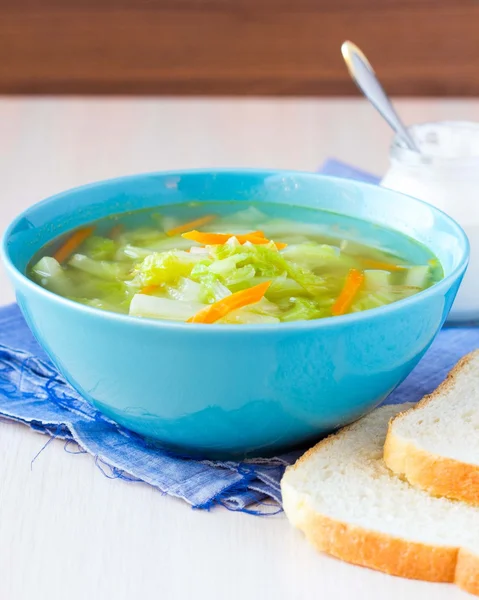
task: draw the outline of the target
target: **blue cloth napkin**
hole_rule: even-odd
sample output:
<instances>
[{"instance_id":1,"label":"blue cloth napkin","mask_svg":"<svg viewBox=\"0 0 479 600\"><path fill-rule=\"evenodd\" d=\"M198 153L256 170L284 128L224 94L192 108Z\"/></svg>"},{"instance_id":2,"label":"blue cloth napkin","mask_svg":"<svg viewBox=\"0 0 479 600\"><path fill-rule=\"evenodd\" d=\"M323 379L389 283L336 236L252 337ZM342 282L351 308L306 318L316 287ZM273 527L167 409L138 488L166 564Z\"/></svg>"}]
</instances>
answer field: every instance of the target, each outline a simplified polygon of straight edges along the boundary
<instances>
[{"instance_id":1,"label":"blue cloth napkin","mask_svg":"<svg viewBox=\"0 0 479 600\"><path fill-rule=\"evenodd\" d=\"M209 508L215 505L222 505L229 509L261 514L274 512L281 507L280 480L286 466L295 461L300 452L285 454L274 458L249 460L242 462L201 461L183 457L151 447L139 436L119 426L95 410L64 381L32 336L17 306L0 307L0 417L23 423L42 433L65 440L65 449L70 452L87 452L94 456L96 463L108 477L148 483L166 494L182 498L196 508ZM479 347L479 328L444 329L411 375L388 398L387 403L414 402L435 389L458 359L468 352ZM376 178L334 160L328 160L322 170L328 174L377 182Z\"/></svg>"}]
</instances>

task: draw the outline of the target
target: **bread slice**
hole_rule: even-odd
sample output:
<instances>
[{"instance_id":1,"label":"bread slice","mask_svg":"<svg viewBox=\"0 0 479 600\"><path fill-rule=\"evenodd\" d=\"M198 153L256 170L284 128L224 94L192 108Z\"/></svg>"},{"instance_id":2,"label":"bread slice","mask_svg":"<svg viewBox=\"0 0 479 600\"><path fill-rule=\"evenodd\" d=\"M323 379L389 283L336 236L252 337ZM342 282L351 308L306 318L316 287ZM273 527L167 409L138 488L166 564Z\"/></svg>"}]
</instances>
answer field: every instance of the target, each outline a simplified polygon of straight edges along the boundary
<instances>
[{"instance_id":1,"label":"bread slice","mask_svg":"<svg viewBox=\"0 0 479 600\"><path fill-rule=\"evenodd\" d=\"M403 577L440 582L454 582L466 591L479 595L479 509L466 504L442 498L433 497L391 473L383 459L383 446L389 419L411 405L390 405L381 408L316 445L286 471L282 481L283 506L289 519L318 549L346 561Z\"/></svg>"},{"instance_id":2,"label":"bread slice","mask_svg":"<svg viewBox=\"0 0 479 600\"><path fill-rule=\"evenodd\" d=\"M431 494L464 501L479 506L479 351L476 350L462 359L435 392L425 398L413 408L395 417L390 423L384 449L384 458L388 467L397 474L405 477L410 483L427 491Z\"/></svg>"}]
</instances>

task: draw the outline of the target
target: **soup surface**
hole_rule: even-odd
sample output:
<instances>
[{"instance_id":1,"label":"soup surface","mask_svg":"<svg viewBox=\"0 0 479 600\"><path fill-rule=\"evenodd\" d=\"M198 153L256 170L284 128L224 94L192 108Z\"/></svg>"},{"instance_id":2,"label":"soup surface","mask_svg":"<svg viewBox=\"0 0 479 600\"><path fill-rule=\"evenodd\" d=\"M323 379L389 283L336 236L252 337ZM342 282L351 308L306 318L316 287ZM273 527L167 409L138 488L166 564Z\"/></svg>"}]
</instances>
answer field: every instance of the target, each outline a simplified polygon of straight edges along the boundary
<instances>
[{"instance_id":1,"label":"soup surface","mask_svg":"<svg viewBox=\"0 0 479 600\"><path fill-rule=\"evenodd\" d=\"M38 284L57 294L92 307L142 317L201 323L264 324L324 318L375 308L403 299L429 287L444 276L440 264L428 249L402 234L362 221L329 212L285 205L233 202L206 202L164 206L111 216L64 235L45 246L31 263L27 274Z\"/></svg>"}]
</instances>

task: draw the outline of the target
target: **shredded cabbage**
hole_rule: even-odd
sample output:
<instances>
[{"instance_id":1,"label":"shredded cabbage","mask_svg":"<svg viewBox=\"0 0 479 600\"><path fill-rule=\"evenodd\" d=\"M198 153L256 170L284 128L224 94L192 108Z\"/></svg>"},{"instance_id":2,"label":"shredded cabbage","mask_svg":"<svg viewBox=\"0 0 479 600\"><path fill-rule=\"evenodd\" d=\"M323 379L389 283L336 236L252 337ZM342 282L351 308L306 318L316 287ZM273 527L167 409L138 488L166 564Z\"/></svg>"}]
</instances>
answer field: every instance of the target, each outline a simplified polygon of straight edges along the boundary
<instances>
[{"instance_id":1,"label":"shredded cabbage","mask_svg":"<svg viewBox=\"0 0 479 600\"><path fill-rule=\"evenodd\" d=\"M69 278L64 270L58 262L52 257L46 256L41 258L32 269L32 276L35 281L47 289L57 294L64 296L69 296L74 295L75 288L73 283Z\"/></svg>"},{"instance_id":2,"label":"shredded cabbage","mask_svg":"<svg viewBox=\"0 0 479 600\"><path fill-rule=\"evenodd\" d=\"M128 272L125 266L117 262L101 260L95 260L82 254L74 254L68 262L69 266L94 276L102 279L116 281L124 278Z\"/></svg>"},{"instance_id":3,"label":"shredded cabbage","mask_svg":"<svg viewBox=\"0 0 479 600\"><path fill-rule=\"evenodd\" d=\"M147 295L140 294L136 294L133 298L130 305L129 314L133 316L154 318L181 321L185 321L204 307L204 305L196 302L186 302Z\"/></svg>"},{"instance_id":4,"label":"shredded cabbage","mask_svg":"<svg viewBox=\"0 0 479 600\"><path fill-rule=\"evenodd\" d=\"M147 256L142 262L138 264L135 270L135 279L143 286L166 284L167 283L172 284L178 281L180 277L188 277L191 273L195 265L201 261L201 257L182 251L167 251L169 252L159 253L155 252Z\"/></svg>"},{"instance_id":5,"label":"shredded cabbage","mask_svg":"<svg viewBox=\"0 0 479 600\"><path fill-rule=\"evenodd\" d=\"M118 245L114 240L108 238L97 236L91 236L85 240L83 251L86 256L95 260L114 260L117 251Z\"/></svg>"},{"instance_id":6,"label":"shredded cabbage","mask_svg":"<svg viewBox=\"0 0 479 600\"><path fill-rule=\"evenodd\" d=\"M436 258L425 264L410 264L386 249L375 248L352 240L337 240L325 225L293 222L283 219L272 219L255 207L250 206L233 214L222 217L208 214L201 229L201 245L182 236L180 232L196 233L178 215L174 217L153 213L150 219L151 226L126 228L119 223L115 234L97 234L81 239L66 259L62 251L57 255L62 264L53 256L43 256L28 270L31 278L46 289L91 307L143 317L184 321L194 317L197 323L199 310L214 315L219 307L208 308L217 302L221 310L216 322L227 324L267 324L324 318L332 315L357 312L386 305L421 291L442 277L442 269ZM225 244L210 245L218 239L206 233L232 233ZM236 236L253 232L257 233L242 245ZM351 297L345 301L352 288L347 287L354 277L357 284ZM112 231L110 223L98 227L96 231ZM199 223L196 215L189 224Z\"/></svg>"},{"instance_id":7,"label":"shredded cabbage","mask_svg":"<svg viewBox=\"0 0 479 600\"><path fill-rule=\"evenodd\" d=\"M307 298L290 298L290 307L282 313L281 320L284 322L300 320L306 320L315 319L331 315L327 308L320 308L314 300Z\"/></svg>"}]
</instances>

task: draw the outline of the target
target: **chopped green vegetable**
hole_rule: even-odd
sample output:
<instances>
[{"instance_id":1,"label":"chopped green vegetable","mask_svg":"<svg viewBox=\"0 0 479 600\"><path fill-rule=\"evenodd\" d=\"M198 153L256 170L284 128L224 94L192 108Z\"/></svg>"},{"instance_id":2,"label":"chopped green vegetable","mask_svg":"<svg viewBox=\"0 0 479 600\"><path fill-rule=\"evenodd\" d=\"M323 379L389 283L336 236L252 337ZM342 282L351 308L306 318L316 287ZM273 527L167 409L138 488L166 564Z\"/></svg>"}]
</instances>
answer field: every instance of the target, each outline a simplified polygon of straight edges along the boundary
<instances>
[{"instance_id":1,"label":"chopped green vegetable","mask_svg":"<svg viewBox=\"0 0 479 600\"><path fill-rule=\"evenodd\" d=\"M206 306L195 302L186 302L140 294L136 294L131 301L129 314L133 316L154 318L181 321L185 321Z\"/></svg>"},{"instance_id":2,"label":"chopped green vegetable","mask_svg":"<svg viewBox=\"0 0 479 600\"><path fill-rule=\"evenodd\" d=\"M229 295L232 293L219 279L216 275L209 273L201 278L199 300L204 303L208 304L216 302Z\"/></svg>"},{"instance_id":3,"label":"chopped green vegetable","mask_svg":"<svg viewBox=\"0 0 479 600\"><path fill-rule=\"evenodd\" d=\"M327 288L327 284L325 279L316 275L311 271L300 266L288 260L271 245L263 245L259 246L251 244L245 244L241 246L234 246L225 244L217 247L214 251L214 256L220 260L225 258L234 256L239 254L241 257L241 262L237 263L240 267L248 264L254 267L257 276L269 278L281 276L285 274L297 283L305 290L313 296L323 293Z\"/></svg>"},{"instance_id":4,"label":"chopped green vegetable","mask_svg":"<svg viewBox=\"0 0 479 600\"><path fill-rule=\"evenodd\" d=\"M364 285L364 289L369 290L388 289L391 287L390 284L391 274L389 271L379 270L367 270L363 272L365 276Z\"/></svg>"},{"instance_id":5,"label":"chopped green vegetable","mask_svg":"<svg viewBox=\"0 0 479 600\"><path fill-rule=\"evenodd\" d=\"M114 262L102 260L95 260L84 255L80 254L74 254L71 258L68 263L69 266L83 271L89 274L102 279L115 281L119 279L125 278L128 272L124 265Z\"/></svg>"},{"instance_id":6,"label":"chopped green vegetable","mask_svg":"<svg viewBox=\"0 0 479 600\"><path fill-rule=\"evenodd\" d=\"M327 316L331 316L331 309L320 308L314 300L306 298L291 298L290 307L281 314L281 321L286 322L291 321L316 319Z\"/></svg>"},{"instance_id":7,"label":"chopped green vegetable","mask_svg":"<svg viewBox=\"0 0 479 600\"><path fill-rule=\"evenodd\" d=\"M39 260L37 264L32 269L32 276L35 281L47 289L57 294L65 296L70 296L74 291L74 285L62 267L54 257L45 256Z\"/></svg>"},{"instance_id":8,"label":"chopped green vegetable","mask_svg":"<svg viewBox=\"0 0 479 600\"><path fill-rule=\"evenodd\" d=\"M423 266L412 266L407 269L406 277L403 285L414 287L422 289L428 287L429 283L429 279L430 267L427 265Z\"/></svg>"},{"instance_id":9,"label":"chopped green vegetable","mask_svg":"<svg viewBox=\"0 0 479 600\"><path fill-rule=\"evenodd\" d=\"M175 300L190 302L200 302L202 285L188 278L181 277L175 285L166 286L166 289L170 297Z\"/></svg>"},{"instance_id":10,"label":"chopped green vegetable","mask_svg":"<svg viewBox=\"0 0 479 600\"><path fill-rule=\"evenodd\" d=\"M274 205L264 205L264 211L241 201L236 212L222 211L221 203L194 202L173 207L154 208L129 215L115 216L70 232L47 247L28 269L29 276L46 289L90 307L142 317L187 321L203 324L274 324L292 321L318 319L380 307L408 297L432 285L443 276L441 265L427 250L401 237L400 248L411 246L410 255L418 259L411 261L378 244L369 244L353 239L356 228L349 219L347 224L348 239L341 239L339 228L331 224L331 215L324 214L324 223L316 222L322 213L308 212L303 223L268 216ZM386 237L383 231L379 237L394 249L398 234L391 232ZM280 216L285 206L275 207Z\"/></svg>"},{"instance_id":11,"label":"chopped green vegetable","mask_svg":"<svg viewBox=\"0 0 479 600\"><path fill-rule=\"evenodd\" d=\"M153 253L146 257L137 267L135 273L135 278L142 286L157 285L167 283L171 284L177 282L180 277L188 277L197 263L202 259L190 253L179 251L171 251L163 253Z\"/></svg>"}]
</instances>

